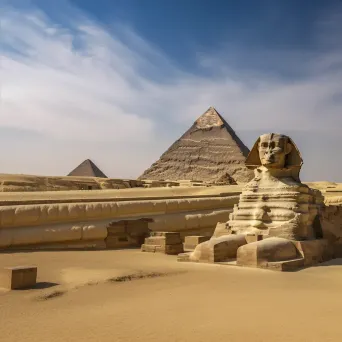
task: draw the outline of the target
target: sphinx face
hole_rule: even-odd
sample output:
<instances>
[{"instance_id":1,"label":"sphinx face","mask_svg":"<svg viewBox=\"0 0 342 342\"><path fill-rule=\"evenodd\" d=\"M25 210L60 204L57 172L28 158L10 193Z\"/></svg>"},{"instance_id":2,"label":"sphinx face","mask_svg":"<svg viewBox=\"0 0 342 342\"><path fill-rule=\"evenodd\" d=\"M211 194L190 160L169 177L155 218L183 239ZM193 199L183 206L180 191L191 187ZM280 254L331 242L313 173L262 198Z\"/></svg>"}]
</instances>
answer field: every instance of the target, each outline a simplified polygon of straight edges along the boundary
<instances>
[{"instance_id":1,"label":"sphinx face","mask_svg":"<svg viewBox=\"0 0 342 342\"><path fill-rule=\"evenodd\" d=\"M285 167L286 154L288 154L291 146L288 143L288 139L286 136L278 134L266 134L261 136L258 147L260 160L262 165L267 168L277 169L281 169Z\"/></svg>"}]
</instances>

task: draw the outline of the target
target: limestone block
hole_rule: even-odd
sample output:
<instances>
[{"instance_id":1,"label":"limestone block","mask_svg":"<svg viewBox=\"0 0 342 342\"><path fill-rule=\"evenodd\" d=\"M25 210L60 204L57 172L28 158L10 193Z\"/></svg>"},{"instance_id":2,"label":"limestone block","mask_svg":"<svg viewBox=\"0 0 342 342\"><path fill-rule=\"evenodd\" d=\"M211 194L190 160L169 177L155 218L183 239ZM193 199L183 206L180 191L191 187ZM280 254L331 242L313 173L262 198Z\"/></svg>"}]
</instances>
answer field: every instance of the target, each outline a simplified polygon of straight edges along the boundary
<instances>
[{"instance_id":1,"label":"limestone block","mask_svg":"<svg viewBox=\"0 0 342 342\"><path fill-rule=\"evenodd\" d=\"M115 215L117 208L117 206L113 203L102 203L102 213L103 217L110 217L111 215Z\"/></svg>"},{"instance_id":2,"label":"limestone block","mask_svg":"<svg viewBox=\"0 0 342 342\"><path fill-rule=\"evenodd\" d=\"M90 240L105 239L107 236L107 227L109 223L108 221L99 221L101 222L92 223L88 225L87 224L82 226L82 240Z\"/></svg>"},{"instance_id":3,"label":"limestone block","mask_svg":"<svg viewBox=\"0 0 342 342\"><path fill-rule=\"evenodd\" d=\"M201 216L199 224L200 224L200 227L205 227L212 226L214 231L216 226L217 222L225 222L229 219L229 215L231 211L232 210L216 210L214 211L205 213Z\"/></svg>"},{"instance_id":4,"label":"limestone block","mask_svg":"<svg viewBox=\"0 0 342 342\"><path fill-rule=\"evenodd\" d=\"M181 213L179 214L175 214L164 218L165 228L162 230L171 231L169 232L177 231L181 230L186 229L186 222L185 215Z\"/></svg>"},{"instance_id":5,"label":"limestone block","mask_svg":"<svg viewBox=\"0 0 342 342\"><path fill-rule=\"evenodd\" d=\"M167 200L166 203L166 213L170 213L177 212L179 209L179 201L177 200Z\"/></svg>"},{"instance_id":6,"label":"limestone block","mask_svg":"<svg viewBox=\"0 0 342 342\"><path fill-rule=\"evenodd\" d=\"M153 245L149 245L143 244L141 247L141 251L144 252L150 252L155 253L156 251L157 246Z\"/></svg>"},{"instance_id":7,"label":"limestone block","mask_svg":"<svg viewBox=\"0 0 342 342\"><path fill-rule=\"evenodd\" d=\"M77 219L82 220L85 218L86 214L86 210L84 205L78 204L70 204L68 210L69 208L69 217L72 219Z\"/></svg>"},{"instance_id":8,"label":"limestone block","mask_svg":"<svg viewBox=\"0 0 342 342\"><path fill-rule=\"evenodd\" d=\"M4 227L12 226L14 222L15 214L15 207L0 207L0 212L1 226Z\"/></svg>"},{"instance_id":9,"label":"limestone block","mask_svg":"<svg viewBox=\"0 0 342 342\"><path fill-rule=\"evenodd\" d=\"M8 228L4 230L1 229L1 234L4 232L7 239L10 238L10 246L18 246L33 245L53 242L57 242L77 240L81 240L81 233L82 227L71 223L69 224L54 224L46 226L20 227L16 227Z\"/></svg>"},{"instance_id":10,"label":"limestone block","mask_svg":"<svg viewBox=\"0 0 342 342\"><path fill-rule=\"evenodd\" d=\"M178 210L181 211L189 211L194 210L195 205L192 201L192 199L187 199L183 198L185 199L179 199L178 202Z\"/></svg>"},{"instance_id":11,"label":"limestone block","mask_svg":"<svg viewBox=\"0 0 342 342\"><path fill-rule=\"evenodd\" d=\"M193 250L195 249L197 245L201 243L209 240L210 238L206 236L186 236L185 238L184 245L184 249L187 250Z\"/></svg>"},{"instance_id":12,"label":"limestone block","mask_svg":"<svg viewBox=\"0 0 342 342\"><path fill-rule=\"evenodd\" d=\"M1 270L0 271L0 286L9 289L23 289L32 287L36 284L37 274L37 267L33 266L19 266L15 267L7 267Z\"/></svg>"},{"instance_id":13,"label":"limestone block","mask_svg":"<svg viewBox=\"0 0 342 342\"><path fill-rule=\"evenodd\" d=\"M85 209L85 214L87 218L93 218L98 217L102 215L102 203L87 203Z\"/></svg>"},{"instance_id":14,"label":"limestone block","mask_svg":"<svg viewBox=\"0 0 342 342\"><path fill-rule=\"evenodd\" d=\"M167 207L165 200L156 200L152 202L153 206L153 213L166 213Z\"/></svg>"},{"instance_id":15,"label":"limestone block","mask_svg":"<svg viewBox=\"0 0 342 342\"><path fill-rule=\"evenodd\" d=\"M196 246L195 250L190 254L190 261L199 262L222 262L236 257L236 254L239 247L246 244L246 240L244 235L228 235L215 238L213 238Z\"/></svg>"},{"instance_id":16,"label":"limestone block","mask_svg":"<svg viewBox=\"0 0 342 342\"><path fill-rule=\"evenodd\" d=\"M70 204L60 204L58 208L59 209L58 218L59 221L63 221L67 220L70 216L70 210L69 212L70 206Z\"/></svg>"},{"instance_id":17,"label":"limestone block","mask_svg":"<svg viewBox=\"0 0 342 342\"><path fill-rule=\"evenodd\" d=\"M324 207L320 215L320 221L322 228L323 237L327 239L332 242L336 241L342 238L342 206L329 205Z\"/></svg>"},{"instance_id":18,"label":"limestone block","mask_svg":"<svg viewBox=\"0 0 342 342\"><path fill-rule=\"evenodd\" d=\"M328 241L323 239L318 240L298 241L294 242L296 247L302 256L304 260L304 266L314 265L331 259L333 256L333 251L329 245Z\"/></svg>"},{"instance_id":19,"label":"limestone block","mask_svg":"<svg viewBox=\"0 0 342 342\"><path fill-rule=\"evenodd\" d=\"M153 221L150 219L140 219L138 220L127 220L126 223L126 228L127 234L128 234L133 237L139 237L143 236L145 237L148 235L149 231L148 224Z\"/></svg>"},{"instance_id":20,"label":"limestone block","mask_svg":"<svg viewBox=\"0 0 342 342\"><path fill-rule=\"evenodd\" d=\"M26 245L43 243L44 241L44 227L36 226L34 227L16 227L10 228L11 230L11 245L15 246L18 245Z\"/></svg>"},{"instance_id":21,"label":"limestone block","mask_svg":"<svg viewBox=\"0 0 342 342\"><path fill-rule=\"evenodd\" d=\"M182 243L180 236L180 234L176 232L156 232L151 234L151 237L146 238L145 240L145 244L150 245L155 245L162 246L169 245L178 244Z\"/></svg>"},{"instance_id":22,"label":"limestone block","mask_svg":"<svg viewBox=\"0 0 342 342\"><path fill-rule=\"evenodd\" d=\"M282 238L272 237L259 241L250 243L243 246L238 249L237 254L237 265L241 266L258 267L267 267L267 262L277 262L291 260L301 258L296 248L294 243L289 240Z\"/></svg>"},{"instance_id":23,"label":"limestone block","mask_svg":"<svg viewBox=\"0 0 342 342\"><path fill-rule=\"evenodd\" d=\"M48 205L47 214L46 222L53 222L58 220L59 212L58 205L56 204L54 205ZM43 216L42 219L44 219Z\"/></svg>"},{"instance_id":24,"label":"limestone block","mask_svg":"<svg viewBox=\"0 0 342 342\"><path fill-rule=\"evenodd\" d=\"M183 245L179 233L169 232L153 232L151 237L145 238L145 242L142 246L141 250L145 252L159 252L172 255L178 254L183 252Z\"/></svg>"},{"instance_id":25,"label":"limestone block","mask_svg":"<svg viewBox=\"0 0 342 342\"><path fill-rule=\"evenodd\" d=\"M19 225L23 224L28 225L30 225L36 223L39 219L40 214L40 210L39 206L31 205L26 205L22 206L18 206L15 210L14 224Z\"/></svg>"},{"instance_id":26,"label":"limestone block","mask_svg":"<svg viewBox=\"0 0 342 342\"><path fill-rule=\"evenodd\" d=\"M154 209L153 202L151 201L123 201L117 203L118 210L117 212L119 216L128 216L133 214L144 213L153 213Z\"/></svg>"},{"instance_id":27,"label":"limestone block","mask_svg":"<svg viewBox=\"0 0 342 342\"><path fill-rule=\"evenodd\" d=\"M81 240L82 236L82 224L75 224L69 223L71 224L56 224L48 226L37 227L35 228L42 229L43 234L42 239L43 240L35 243L40 243L70 241ZM28 243L20 243L23 244L30 244Z\"/></svg>"},{"instance_id":28,"label":"limestone block","mask_svg":"<svg viewBox=\"0 0 342 342\"><path fill-rule=\"evenodd\" d=\"M117 222L113 222L111 223L107 226L108 236L111 236L119 234L126 233L126 226L125 221L121 221Z\"/></svg>"},{"instance_id":29,"label":"limestone block","mask_svg":"<svg viewBox=\"0 0 342 342\"><path fill-rule=\"evenodd\" d=\"M163 246L156 246L156 252L159 252L164 253L170 255L177 255L184 252L183 246L184 245L180 243L180 244L167 245Z\"/></svg>"},{"instance_id":30,"label":"limestone block","mask_svg":"<svg viewBox=\"0 0 342 342\"><path fill-rule=\"evenodd\" d=\"M149 230L154 231L161 231L166 230L165 225L165 220L159 217L156 217L154 221L149 223L148 226Z\"/></svg>"},{"instance_id":31,"label":"limestone block","mask_svg":"<svg viewBox=\"0 0 342 342\"><path fill-rule=\"evenodd\" d=\"M106 247L107 248L113 248L132 247L137 247L140 245L139 244L136 240L131 238L125 234L120 234L122 235L113 236L109 236L105 239Z\"/></svg>"},{"instance_id":32,"label":"limestone block","mask_svg":"<svg viewBox=\"0 0 342 342\"><path fill-rule=\"evenodd\" d=\"M190 229L194 229L199 228L200 224L200 219L202 215L196 214L187 214L185 217L185 227L187 230Z\"/></svg>"},{"instance_id":33,"label":"limestone block","mask_svg":"<svg viewBox=\"0 0 342 342\"><path fill-rule=\"evenodd\" d=\"M286 261L274 262L268 262L267 265L267 269L278 271L293 271L298 269L304 267L304 259L300 258L301 259L295 259Z\"/></svg>"}]
</instances>

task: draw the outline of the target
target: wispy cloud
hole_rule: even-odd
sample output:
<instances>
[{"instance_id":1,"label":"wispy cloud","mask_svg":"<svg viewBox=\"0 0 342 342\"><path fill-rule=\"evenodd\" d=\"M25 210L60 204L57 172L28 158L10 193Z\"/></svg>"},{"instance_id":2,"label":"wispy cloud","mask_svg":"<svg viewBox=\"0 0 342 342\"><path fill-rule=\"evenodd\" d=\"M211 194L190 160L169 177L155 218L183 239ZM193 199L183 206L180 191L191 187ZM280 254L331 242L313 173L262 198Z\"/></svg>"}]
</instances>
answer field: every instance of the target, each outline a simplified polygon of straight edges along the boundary
<instances>
[{"instance_id":1,"label":"wispy cloud","mask_svg":"<svg viewBox=\"0 0 342 342\"><path fill-rule=\"evenodd\" d=\"M256 137L254 132L265 131L297 132L296 136L310 137L310 132L333 140L335 146L341 146L342 108L342 44L333 33L342 29L340 22L333 16L324 17L317 25L317 32L313 32L322 47L320 51L249 51L240 47L227 47L215 55L202 55L198 62L205 71L205 76L193 74L178 67L160 51L124 25L117 25L109 31L74 8L76 15L60 22L54 21L38 9L24 10L8 8L2 18L1 102L0 127L13 133L5 139L23 141L23 145L18 151L23 154L30 154L31 167L26 157L16 154L7 145L4 170L8 172L61 174L68 171L84 158L88 157L97 159L105 172L114 177L136 177L165 150L172 141L178 138L181 132L211 105L216 106L237 131L243 135L250 145ZM307 161L309 165L305 172L308 178L321 177L338 179L337 172L312 169L317 160ZM37 135L34 146L25 140L28 131ZM310 140L302 144L309 158L314 158L314 152L309 150ZM336 167L342 168L342 157L334 157ZM294 71L302 76L297 78L283 76ZM50 144L51 149L41 148L42 144L46 146ZM34 147L39 153L29 153ZM55 164L56 157L61 161Z\"/></svg>"}]
</instances>

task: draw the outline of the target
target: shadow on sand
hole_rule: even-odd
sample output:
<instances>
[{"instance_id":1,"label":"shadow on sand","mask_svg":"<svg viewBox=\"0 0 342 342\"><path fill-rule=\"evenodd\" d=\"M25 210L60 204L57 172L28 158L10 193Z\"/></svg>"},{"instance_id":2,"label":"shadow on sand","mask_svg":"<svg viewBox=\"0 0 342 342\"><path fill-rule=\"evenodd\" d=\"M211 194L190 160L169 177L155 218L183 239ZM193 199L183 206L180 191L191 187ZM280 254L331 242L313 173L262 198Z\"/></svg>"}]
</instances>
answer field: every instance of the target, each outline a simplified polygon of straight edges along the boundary
<instances>
[{"instance_id":1,"label":"shadow on sand","mask_svg":"<svg viewBox=\"0 0 342 342\"><path fill-rule=\"evenodd\" d=\"M342 264L342 258L335 258L337 259L333 259L319 264L317 266L321 267L324 266L341 266Z\"/></svg>"}]
</instances>

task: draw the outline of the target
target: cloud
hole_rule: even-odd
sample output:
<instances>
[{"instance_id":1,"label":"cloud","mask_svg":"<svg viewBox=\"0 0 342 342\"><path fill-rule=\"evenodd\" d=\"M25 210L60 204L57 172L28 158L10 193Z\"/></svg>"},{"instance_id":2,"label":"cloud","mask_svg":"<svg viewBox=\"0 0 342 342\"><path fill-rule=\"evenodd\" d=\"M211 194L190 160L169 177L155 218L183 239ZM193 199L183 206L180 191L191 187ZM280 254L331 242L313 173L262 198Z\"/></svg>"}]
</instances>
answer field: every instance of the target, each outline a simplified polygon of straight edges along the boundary
<instances>
[{"instance_id":1,"label":"cloud","mask_svg":"<svg viewBox=\"0 0 342 342\"><path fill-rule=\"evenodd\" d=\"M0 131L5 129L11 133L6 135L7 141L16 141L15 145L6 143L5 172L60 174L67 172L87 157L97 159L105 172L114 177L136 177L157 158L210 105L215 105L250 146L256 138L255 133L271 131L291 133L300 139L305 136L302 145L310 159L305 174L310 179L317 177L342 180L337 172L315 168L315 153L307 147L312 145L308 139L317 140L316 136L329 138L329 145L333 142L335 155L342 144L341 132L342 122L342 67L341 42L331 34L342 27L334 16L327 16L317 23L317 32L313 32L321 48L316 51L277 51L261 49L252 51L240 46L227 46L215 55L209 53L198 57L197 62L203 72L197 74L190 70L183 70L160 51L125 25L117 24L110 29L106 29L73 7L73 13L58 22L37 8L25 9L7 8L2 17L2 51ZM342 168L342 157L335 157L331 169ZM19 140L23 142L21 147L13 151ZM299 77L286 77L287 73Z\"/></svg>"}]
</instances>

